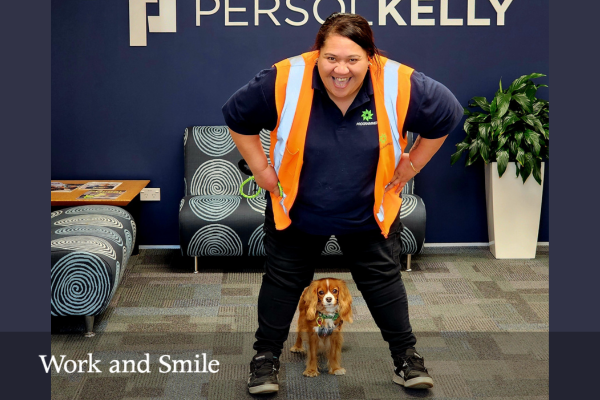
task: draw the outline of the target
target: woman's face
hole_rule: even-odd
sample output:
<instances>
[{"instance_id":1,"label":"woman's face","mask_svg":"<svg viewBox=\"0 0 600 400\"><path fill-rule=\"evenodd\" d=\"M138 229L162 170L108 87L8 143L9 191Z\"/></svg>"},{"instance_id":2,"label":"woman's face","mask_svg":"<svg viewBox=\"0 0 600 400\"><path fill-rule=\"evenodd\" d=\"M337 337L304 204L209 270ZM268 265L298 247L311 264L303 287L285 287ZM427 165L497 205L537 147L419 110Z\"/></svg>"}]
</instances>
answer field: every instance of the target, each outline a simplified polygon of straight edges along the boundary
<instances>
[{"instance_id":1,"label":"woman's face","mask_svg":"<svg viewBox=\"0 0 600 400\"><path fill-rule=\"evenodd\" d=\"M332 100L336 101L352 100L360 88L368 70L369 62L366 51L360 46L351 40L343 36L334 34L327 37L320 51L319 57L317 62L319 74Z\"/></svg>"}]
</instances>

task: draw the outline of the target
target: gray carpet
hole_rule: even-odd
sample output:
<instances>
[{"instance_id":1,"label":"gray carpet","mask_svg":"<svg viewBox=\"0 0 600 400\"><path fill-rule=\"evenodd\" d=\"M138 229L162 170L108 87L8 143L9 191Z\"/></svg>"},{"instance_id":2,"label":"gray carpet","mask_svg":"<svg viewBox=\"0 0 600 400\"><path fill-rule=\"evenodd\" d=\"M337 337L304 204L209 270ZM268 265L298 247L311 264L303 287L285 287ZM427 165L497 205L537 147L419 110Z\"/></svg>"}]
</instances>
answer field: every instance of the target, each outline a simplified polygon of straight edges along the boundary
<instances>
[{"instance_id":1,"label":"gray carpet","mask_svg":"<svg viewBox=\"0 0 600 400\"><path fill-rule=\"evenodd\" d=\"M262 275L260 260L214 258L203 260L200 274L191 274L194 265L173 250L144 250L130 261L123 281L106 312L97 318L94 338L83 338L83 319L67 317L52 318L52 355L78 360L86 359L91 352L102 373L52 373L52 399L240 399L247 398L314 399L387 399L418 398L443 399L548 399L548 296L549 258L548 247L540 247L535 260L495 260L487 248L426 248L425 254L413 258L413 271L402 274L408 292L411 323L418 339L417 348L424 357L435 384L434 389L422 391L405 389L392 383L392 360L377 328L341 257L322 257L314 278L333 276L347 280L354 299L355 323L345 327L342 363L348 373L344 376L333 376L323 373L314 379L302 376L304 358L288 350L294 344L296 320L281 358L280 391L277 395L251 396L247 393L246 382L256 326L256 303ZM198 360L202 371L202 358L219 361L218 373L160 373L167 368L158 359L167 354L171 360ZM121 362L121 373L110 373L111 360L132 360L137 363L147 358L151 373L125 373Z\"/></svg>"}]
</instances>

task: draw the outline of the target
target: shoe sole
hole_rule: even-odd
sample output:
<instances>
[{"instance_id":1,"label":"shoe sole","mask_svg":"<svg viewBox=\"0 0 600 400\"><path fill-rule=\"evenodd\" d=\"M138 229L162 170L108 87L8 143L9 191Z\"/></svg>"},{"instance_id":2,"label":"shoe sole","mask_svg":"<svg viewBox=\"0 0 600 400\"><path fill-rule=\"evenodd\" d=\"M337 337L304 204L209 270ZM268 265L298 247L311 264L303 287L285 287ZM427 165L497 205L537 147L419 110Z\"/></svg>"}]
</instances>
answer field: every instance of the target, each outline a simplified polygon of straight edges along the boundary
<instances>
[{"instance_id":1,"label":"shoe sole","mask_svg":"<svg viewBox=\"0 0 600 400\"><path fill-rule=\"evenodd\" d=\"M432 378L428 377L420 377L411 379L407 381L400 377L394 374L393 381L395 383L405 387L405 388L416 389L428 389L434 386Z\"/></svg>"},{"instance_id":2,"label":"shoe sole","mask_svg":"<svg viewBox=\"0 0 600 400\"><path fill-rule=\"evenodd\" d=\"M279 384L264 384L259 386L253 387L249 387L249 393L252 394L258 394L271 393L278 392L279 388Z\"/></svg>"}]
</instances>

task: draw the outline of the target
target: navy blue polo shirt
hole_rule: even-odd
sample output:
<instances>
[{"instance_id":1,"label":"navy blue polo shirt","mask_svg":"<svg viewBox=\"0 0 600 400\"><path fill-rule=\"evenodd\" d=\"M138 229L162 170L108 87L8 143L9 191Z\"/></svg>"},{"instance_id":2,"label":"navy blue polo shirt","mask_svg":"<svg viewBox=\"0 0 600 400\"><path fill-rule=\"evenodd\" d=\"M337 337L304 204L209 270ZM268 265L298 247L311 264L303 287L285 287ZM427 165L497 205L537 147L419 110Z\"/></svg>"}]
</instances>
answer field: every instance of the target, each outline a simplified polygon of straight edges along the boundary
<instances>
[{"instance_id":1,"label":"navy blue polo shirt","mask_svg":"<svg viewBox=\"0 0 600 400\"><path fill-rule=\"evenodd\" d=\"M310 234L323 235L336 235L369 230L379 230L373 213L374 197L374 185L379 155L377 117L371 79L369 72L345 116L330 98L315 66L312 85L314 93L305 144L303 164L300 177L298 194L290 211L293 226ZM411 78L411 96L403 131L417 132L426 139L443 137L454 129L463 115L463 109L450 91L440 83L415 71ZM260 72L246 85L237 91L225 104L222 109L226 124L236 133L247 135L257 135L263 129L273 130L277 123L277 113L275 99L275 82L277 71L275 67ZM271 196L267 196L267 219L272 216Z\"/></svg>"}]
</instances>

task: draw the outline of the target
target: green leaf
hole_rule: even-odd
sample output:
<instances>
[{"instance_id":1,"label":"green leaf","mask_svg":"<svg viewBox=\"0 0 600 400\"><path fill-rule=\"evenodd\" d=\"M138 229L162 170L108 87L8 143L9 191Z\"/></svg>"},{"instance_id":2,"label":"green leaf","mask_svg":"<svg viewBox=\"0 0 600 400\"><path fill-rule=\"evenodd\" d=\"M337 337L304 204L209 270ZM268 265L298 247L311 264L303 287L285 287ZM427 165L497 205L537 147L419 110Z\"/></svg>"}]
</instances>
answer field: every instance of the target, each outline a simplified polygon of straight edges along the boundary
<instances>
[{"instance_id":1,"label":"green leaf","mask_svg":"<svg viewBox=\"0 0 600 400\"><path fill-rule=\"evenodd\" d=\"M517 153L516 160L523 166L525 162L525 153L523 149L519 147L517 151Z\"/></svg>"},{"instance_id":2,"label":"green leaf","mask_svg":"<svg viewBox=\"0 0 600 400\"><path fill-rule=\"evenodd\" d=\"M521 92L522 91L526 89L527 85L526 83L521 83L520 85L513 87L512 84L509 88L508 92L512 94Z\"/></svg>"},{"instance_id":3,"label":"green leaf","mask_svg":"<svg viewBox=\"0 0 600 400\"><path fill-rule=\"evenodd\" d=\"M468 120L472 120L469 122L485 122L490 116L489 114L483 113L474 113L473 115L468 118Z\"/></svg>"},{"instance_id":4,"label":"green leaf","mask_svg":"<svg viewBox=\"0 0 600 400\"><path fill-rule=\"evenodd\" d=\"M516 113L515 113L511 110L509 110L507 115L503 118L502 123L502 129L505 130L511 125L520 120L520 119Z\"/></svg>"},{"instance_id":5,"label":"green leaf","mask_svg":"<svg viewBox=\"0 0 600 400\"><path fill-rule=\"evenodd\" d=\"M485 146L481 146L479 150L480 150L480 154L482 158L486 164L489 163L489 147Z\"/></svg>"},{"instance_id":6,"label":"green leaf","mask_svg":"<svg viewBox=\"0 0 600 400\"><path fill-rule=\"evenodd\" d=\"M519 177L520 173L520 168L521 168L518 162L515 162L516 170L516 177Z\"/></svg>"},{"instance_id":7,"label":"green leaf","mask_svg":"<svg viewBox=\"0 0 600 400\"><path fill-rule=\"evenodd\" d=\"M518 150L518 146L516 142L515 141L511 141L510 140L509 145L510 154L515 155L517 154Z\"/></svg>"},{"instance_id":8,"label":"green leaf","mask_svg":"<svg viewBox=\"0 0 600 400\"><path fill-rule=\"evenodd\" d=\"M523 183L525 183L527 179L531 174L532 170L532 164L533 158L530 152L524 155L524 162L522 165L521 173L521 177L523 181Z\"/></svg>"},{"instance_id":9,"label":"green leaf","mask_svg":"<svg viewBox=\"0 0 600 400\"><path fill-rule=\"evenodd\" d=\"M533 160L532 169L532 173L534 178L540 185L542 184L541 179L541 161L539 160Z\"/></svg>"},{"instance_id":10,"label":"green leaf","mask_svg":"<svg viewBox=\"0 0 600 400\"><path fill-rule=\"evenodd\" d=\"M535 132L530 130L526 130L524 135L527 142L528 143L534 148L534 153L537 157L538 156L540 151L539 134Z\"/></svg>"},{"instance_id":11,"label":"green leaf","mask_svg":"<svg viewBox=\"0 0 600 400\"><path fill-rule=\"evenodd\" d=\"M523 136L523 132L519 132L515 134L515 137L516 145L519 146L521 145L521 143Z\"/></svg>"},{"instance_id":12,"label":"green leaf","mask_svg":"<svg viewBox=\"0 0 600 400\"><path fill-rule=\"evenodd\" d=\"M500 92L503 92L502 85L502 79L500 79L499 84L499 88Z\"/></svg>"},{"instance_id":13,"label":"green leaf","mask_svg":"<svg viewBox=\"0 0 600 400\"><path fill-rule=\"evenodd\" d=\"M495 97L492 102L490 106L490 114L493 115L496 113L497 109L497 98Z\"/></svg>"},{"instance_id":14,"label":"green leaf","mask_svg":"<svg viewBox=\"0 0 600 400\"><path fill-rule=\"evenodd\" d=\"M522 76L513 81L509 88L508 92L511 93L516 90L518 90L515 88L521 87L522 89L522 85L526 83L529 79L535 79L537 78L547 76L539 73L533 73L531 74Z\"/></svg>"},{"instance_id":15,"label":"green leaf","mask_svg":"<svg viewBox=\"0 0 600 400\"><path fill-rule=\"evenodd\" d=\"M519 93L512 95L512 99L518 102L528 114L532 112L532 106L531 101L527 95Z\"/></svg>"},{"instance_id":16,"label":"green leaf","mask_svg":"<svg viewBox=\"0 0 600 400\"><path fill-rule=\"evenodd\" d=\"M498 141L498 145L497 147L500 151L505 144L509 138L507 135L504 135L500 137Z\"/></svg>"},{"instance_id":17,"label":"green leaf","mask_svg":"<svg viewBox=\"0 0 600 400\"><path fill-rule=\"evenodd\" d=\"M529 125L535 128L542 134L544 134L544 130L541 123L537 117L533 115L529 114L522 117L521 120L522 120Z\"/></svg>"},{"instance_id":18,"label":"green leaf","mask_svg":"<svg viewBox=\"0 0 600 400\"><path fill-rule=\"evenodd\" d=\"M492 130L497 131L498 128L502 126L502 119L494 116L491 120L491 126Z\"/></svg>"},{"instance_id":19,"label":"green leaf","mask_svg":"<svg viewBox=\"0 0 600 400\"><path fill-rule=\"evenodd\" d=\"M502 150L497 152L496 157L497 157L498 169L499 176L502 177L502 176L506 170L508 164L509 156L508 152L504 150Z\"/></svg>"},{"instance_id":20,"label":"green leaf","mask_svg":"<svg viewBox=\"0 0 600 400\"><path fill-rule=\"evenodd\" d=\"M477 154L479 146L479 140L475 140L470 146L470 151L468 157L469 158L471 158Z\"/></svg>"},{"instance_id":21,"label":"green leaf","mask_svg":"<svg viewBox=\"0 0 600 400\"><path fill-rule=\"evenodd\" d=\"M534 149L534 153L536 156L536 157L540 155L541 147L540 142L536 140L533 144ZM537 139L537 136L535 136L536 138Z\"/></svg>"},{"instance_id":22,"label":"green leaf","mask_svg":"<svg viewBox=\"0 0 600 400\"><path fill-rule=\"evenodd\" d=\"M467 133L469 133L469 131L471 128L471 122L470 122L468 117L463 126L464 131Z\"/></svg>"},{"instance_id":23,"label":"green leaf","mask_svg":"<svg viewBox=\"0 0 600 400\"><path fill-rule=\"evenodd\" d=\"M451 160L451 165L455 164L461 157L462 155L462 151L459 151L453 154L452 153Z\"/></svg>"},{"instance_id":24,"label":"green leaf","mask_svg":"<svg viewBox=\"0 0 600 400\"><path fill-rule=\"evenodd\" d=\"M462 141L464 142L461 142L456 145L458 152L462 153L464 151L469 147L470 143L468 142Z\"/></svg>"},{"instance_id":25,"label":"green leaf","mask_svg":"<svg viewBox=\"0 0 600 400\"><path fill-rule=\"evenodd\" d=\"M510 103L511 97L511 93L506 93L508 94L500 94L497 96L498 100L498 106L497 117L500 118L504 116L504 115L508 110Z\"/></svg>"},{"instance_id":26,"label":"green leaf","mask_svg":"<svg viewBox=\"0 0 600 400\"><path fill-rule=\"evenodd\" d=\"M490 110L490 105L485 97L473 97L472 100L475 104L477 106L484 110L484 111L489 112ZM470 104L472 103L469 104L470 108L475 106Z\"/></svg>"},{"instance_id":27,"label":"green leaf","mask_svg":"<svg viewBox=\"0 0 600 400\"><path fill-rule=\"evenodd\" d=\"M490 140L489 136L490 130L491 128L490 123L481 123L479 126L479 136L487 146L490 146Z\"/></svg>"},{"instance_id":28,"label":"green leaf","mask_svg":"<svg viewBox=\"0 0 600 400\"><path fill-rule=\"evenodd\" d=\"M544 107L544 102L540 101L538 101L534 103L532 109L533 110L532 113L533 115L537 115Z\"/></svg>"}]
</instances>

